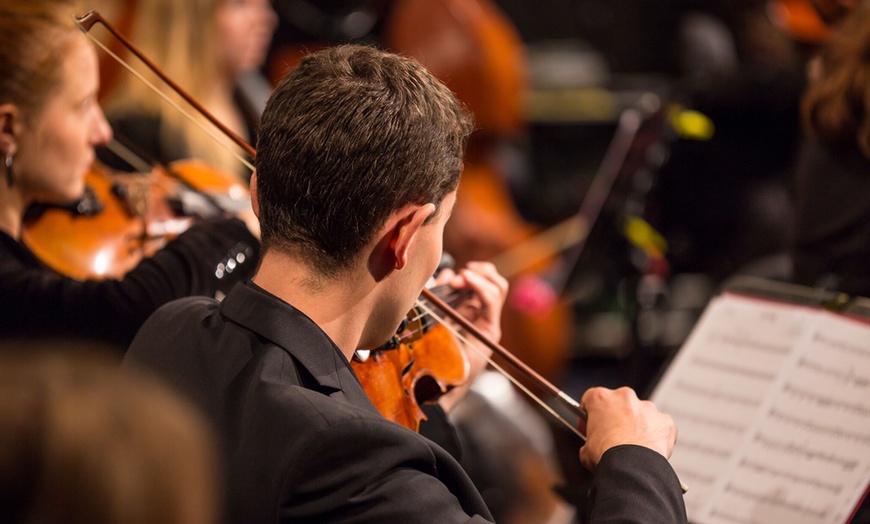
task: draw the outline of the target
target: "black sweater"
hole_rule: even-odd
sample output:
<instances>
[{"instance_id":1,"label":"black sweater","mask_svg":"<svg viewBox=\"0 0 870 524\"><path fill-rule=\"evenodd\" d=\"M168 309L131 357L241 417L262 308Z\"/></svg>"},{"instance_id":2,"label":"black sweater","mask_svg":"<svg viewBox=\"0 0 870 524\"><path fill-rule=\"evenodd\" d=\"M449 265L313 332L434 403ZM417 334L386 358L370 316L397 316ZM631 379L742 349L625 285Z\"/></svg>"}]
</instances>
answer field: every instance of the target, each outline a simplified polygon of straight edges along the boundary
<instances>
[{"instance_id":1,"label":"black sweater","mask_svg":"<svg viewBox=\"0 0 870 524\"><path fill-rule=\"evenodd\" d=\"M225 292L236 282L252 277L257 264L259 244L239 219L215 218L200 221L150 258L144 260L121 280L81 281L59 275L41 263L29 249L5 233L0 232L0 338L35 337L79 338L118 346L125 349L145 319L160 306L174 299L194 295L214 296L219 291ZM229 257L236 259L234 270L229 273L216 271L218 265Z\"/></svg>"}]
</instances>

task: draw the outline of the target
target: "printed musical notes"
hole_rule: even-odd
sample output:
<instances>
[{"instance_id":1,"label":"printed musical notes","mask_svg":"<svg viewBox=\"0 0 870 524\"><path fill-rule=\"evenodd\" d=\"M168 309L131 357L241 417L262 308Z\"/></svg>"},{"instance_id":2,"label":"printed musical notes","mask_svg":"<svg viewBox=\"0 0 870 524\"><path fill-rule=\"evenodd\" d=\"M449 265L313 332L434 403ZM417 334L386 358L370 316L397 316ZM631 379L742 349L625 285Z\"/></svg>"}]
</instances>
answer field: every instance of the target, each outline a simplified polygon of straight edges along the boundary
<instances>
[{"instance_id":1,"label":"printed musical notes","mask_svg":"<svg viewBox=\"0 0 870 524\"><path fill-rule=\"evenodd\" d=\"M795 307L725 295L713 299L653 394L652 399L660 409L672 415L678 424L679 440L671 461L680 478L691 487L685 498L690 519L699 514L702 507L712 496L713 486L751 423L783 364L804 331L802 319L795 315Z\"/></svg>"},{"instance_id":2,"label":"printed musical notes","mask_svg":"<svg viewBox=\"0 0 870 524\"><path fill-rule=\"evenodd\" d=\"M845 523L870 481L870 324L819 309L725 294L711 302L700 321L653 394L652 400L675 418L681 436L671 461L679 476L693 488L685 496L691 522L701 524L738 523Z\"/></svg>"}]
</instances>

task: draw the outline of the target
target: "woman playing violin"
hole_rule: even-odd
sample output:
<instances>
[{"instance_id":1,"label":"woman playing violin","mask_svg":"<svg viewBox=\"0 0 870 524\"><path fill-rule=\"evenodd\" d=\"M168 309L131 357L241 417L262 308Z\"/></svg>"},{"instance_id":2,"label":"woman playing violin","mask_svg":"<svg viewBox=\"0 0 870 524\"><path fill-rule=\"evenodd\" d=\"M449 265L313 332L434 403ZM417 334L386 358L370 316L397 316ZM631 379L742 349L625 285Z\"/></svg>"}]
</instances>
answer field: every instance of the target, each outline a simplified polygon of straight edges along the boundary
<instances>
[{"instance_id":1,"label":"woman playing violin","mask_svg":"<svg viewBox=\"0 0 870 524\"><path fill-rule=\"evenodd\" d=\"M62 276L44 266L21 241L25 212L34 203L61 204L80 198L84 189L84 178L94 159L94 148L109 141L113 134L96 99L99 80L96 53L89 40L76 27L72 17L80 8L70 0L45 0L38 2L7 0L0 4L0 154L4 162L0 184L0 337L41 335L89 337L126 346L146 317L161 304L186 295L211 295L250 275L255 265L258 241L241 220L234 218L216 218L199 222L152 257L142 262L121 280L81 281ZM232 274L216 275L216 266L231 256L243 261Z\"/></svg>"}]
</instances>

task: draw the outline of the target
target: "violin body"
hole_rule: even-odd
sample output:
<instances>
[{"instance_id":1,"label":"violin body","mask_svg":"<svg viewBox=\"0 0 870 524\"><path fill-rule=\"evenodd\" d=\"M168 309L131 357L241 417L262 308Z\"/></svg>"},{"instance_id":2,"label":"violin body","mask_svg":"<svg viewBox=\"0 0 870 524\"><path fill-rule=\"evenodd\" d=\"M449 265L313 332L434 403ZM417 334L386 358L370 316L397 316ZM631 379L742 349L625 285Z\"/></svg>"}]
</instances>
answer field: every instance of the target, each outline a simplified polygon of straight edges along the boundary
<instances>
[{"instance_id":1,"label":"violin body","mask_svg":"<svg viewBox=\"0 0 870 524\"><path fill-rule=\"evenodd\" d=\"M117 173L97 164L85 175L86 193L80 200L67 206L40 205L28 214L23 224L22 241L42 261L57 272L78 279L97 279L121 278L144 258L152 256L167 243L191 226L197 218L227 211L234 203L238 211L251 204L248 191L240 182L201 163L187 162L172 163L168 170L156 169L147 174L131 173Z\"/></svg>"},{"instance_id":2,"label":"violin body","mask_svg":"<svg viewBox=\"0 0 870 524\"><path fill-rule=\"evenodd\" d=\"M395 343L372 351L366 360L354 359L351 364L369 398L384 417L417 432L421 422L426 418L420 406L425 403L434 402L451 388L466 383L469 373L469 363L464 352L454 337L444 325L436 324L426 328L424 334L418 326L405 329L394 338ZM405 337L408 332L419 332L421 336ZM415 339L411 341L402 341L406 338Z\"/></svg>"}]
</instances>

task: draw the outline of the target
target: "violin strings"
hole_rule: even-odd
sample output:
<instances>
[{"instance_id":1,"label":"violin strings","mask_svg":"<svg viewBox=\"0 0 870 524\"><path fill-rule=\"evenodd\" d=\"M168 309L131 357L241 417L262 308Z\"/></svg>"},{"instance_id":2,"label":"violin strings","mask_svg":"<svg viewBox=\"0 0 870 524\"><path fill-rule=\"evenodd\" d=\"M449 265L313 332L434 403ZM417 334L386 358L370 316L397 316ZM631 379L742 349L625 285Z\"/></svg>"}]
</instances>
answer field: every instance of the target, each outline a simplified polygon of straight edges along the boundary
<instances>
[{"instance_id":1,"label":"violin strings","mask_svg":"<svg viewBox=\"0 0 870 524\"><path fill-rule=\"evenodd\" d=\"M130 165L139 173L137 176L141 176L143 180L147 180L151 183L168 191L172 191L174 187L170 185L169 180L163 177L158 177L154 175L153 167L138 155L116 139L113 139L104 146Z\"/></svg>"},{"instance_id":2,"label":"violin strings","mask_svg":"<svg viewBox=\"0 0 870 524\"><path fill-rule=\"evenodd\" d=\"M90 32L83 30L84 34L99 47L137 78L152 90L166 102L198 127L211 138L221 147L227 151L253 172L255 169L252 163L243 157L226 143L217 133L207 127L179 105L179 104L164 93L151 82L105 45L93 36Z\"/></svg>"},{"instance_id":3,"label":"violin strings","mask_svg":"<svg viewBox=\"0 0 870 524\"><path fill-rule=\"evenodd\" d=\"M565 419L542 399L535 394L528 388L522 384L502 367L487 356L474 344L445 319L433 311L429 306L418 300L416 305L443 325L458 339L473 350L517 387L537 403L545 410L574 433L585 443L586 437L580 432L578 428Z\"/></svg>"},{"instance_id":4,"label":"violin strings","mask_svg":"<svg viewBox=\"0 0 870 524\"><path fill-rule=\"evenodd\" d=\"M438 323L440 319L419 308L418 307L416 316L408 317L408 321L412 323L420 322L420 326L419 330L412 331L405 335L400 337L400 340L404 340L427 330ZM449 304L453 304L452 300L466 296L466 292L462 290L458 290L454 288L450 288L450 292L441 297L443 299Z\"/></svg>"}]
</instances>

